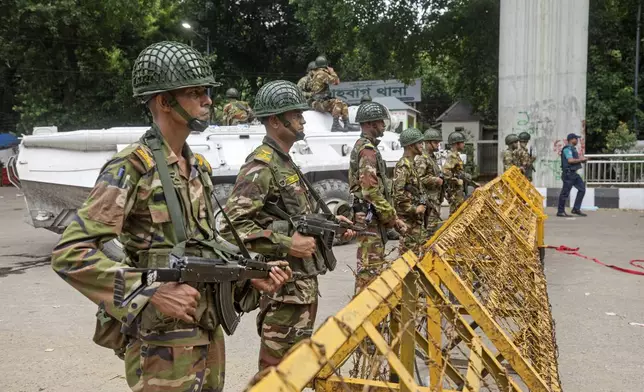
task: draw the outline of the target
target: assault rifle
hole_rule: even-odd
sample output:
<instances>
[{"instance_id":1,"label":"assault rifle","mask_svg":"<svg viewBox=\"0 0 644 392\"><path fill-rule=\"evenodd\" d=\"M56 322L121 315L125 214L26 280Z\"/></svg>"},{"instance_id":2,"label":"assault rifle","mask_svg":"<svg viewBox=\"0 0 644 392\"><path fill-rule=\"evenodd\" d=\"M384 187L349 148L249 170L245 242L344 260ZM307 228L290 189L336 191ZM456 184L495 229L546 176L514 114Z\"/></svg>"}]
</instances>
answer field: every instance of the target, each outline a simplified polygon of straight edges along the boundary
<instances>
[{"instance_id":1,"label":"assault rifle","mask_svg":"<svg viewBox=\"0 0 644 392\"><path fill-rule=\"evenodd\" d=\"M320 251L324 260L326 266L329 271L333 271L338 263L332 250L334 240L336 236L342 235L348 230L356 231L360 236L376 236L378 234L366 231L366 225L350 224L346 222L338 221L333 214L323 213L325 214L311 214L299 216L293 219L294 228L299 233L306 236L310 236L315 238L317 247Z\"/></svg>"},{"instance_id":2,"label":"assault rifle","mask_svg":"<svg viewBox=\"0 0 644 392\"><path fill-rule=\"evenodd\" d=\"M440 213L433 204L429 202L428 198L416 187L410 184L406 184L404 189L412 194L415 203L419 205L423 205L427 208L433 210L436 216L440 217Z\"/></svg>"},{"instance_id":3,"label":"assault rifle","mask_svg":"<svg viewBox=\"0 0 644 392\"><path fill-rule=\"evenodd\" d=\"M457 178L462 180L464 185L464 195L467 196L468 186L469 185L473 186L474 189L481 187L482 186L478 183L472 180L472 178L471 174L465 172L461 172L457 177Z\"/></svg>"},{"instance_id":4,"label":"assault rifle","mask_svg":"<svg viewBox=\"0 0 644 392\"><path fill-rule=\"evenodd\" d=\"M259 278L267 278L272 267L259 255L253 259L244 245L226 213L217 199L212 195L231 229L241 255L237 254L234 250L227 250L222 245L218 252L222 257L218 258L206 258L190 256L178 257L170 253L167 268L125 268L116 270L113 302L117 307L125 307L133 299L156 282L204 283L213 285L215 296L215 307L219 321L227 334L232 335L239 323L242 311L236 309L233 296L233 282ZM125 273L141 273L141 284L129 295L125 296L126 283L125 278Z\"/></svg>"}]
</instances>

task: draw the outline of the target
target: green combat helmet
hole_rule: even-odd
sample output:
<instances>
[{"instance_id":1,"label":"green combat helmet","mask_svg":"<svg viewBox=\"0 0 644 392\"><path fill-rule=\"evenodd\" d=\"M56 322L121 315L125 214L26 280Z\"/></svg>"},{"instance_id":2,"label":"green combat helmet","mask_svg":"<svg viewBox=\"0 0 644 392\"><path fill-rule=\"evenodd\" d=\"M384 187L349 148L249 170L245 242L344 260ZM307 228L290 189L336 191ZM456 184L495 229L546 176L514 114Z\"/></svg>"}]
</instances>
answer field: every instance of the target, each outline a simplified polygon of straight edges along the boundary
<instances>
[{"instance_id":1,"label":"green combat helmet","mask_svg":"<svg viewBox=\"0 0 644 392\"><path fill-rule=\"evenodd\" d=\"M233 88L229 88L226 92L225 94L227 98L235 99L239 99L240 95L237 89Z\"/></svg>"},{"instance_id":2,"label":"green combat helmet","mask_svg":"<svg viewBox=\"0 0 644 392\"><path fill-rule=\"evenodd\" d=\"M461 132L457 131L453 131L448 137L448 144L451 145L462 142L465 142L466 140L465 136Z\"/></svg>"},{"instance_id":3,"label":"green combat helmet","mask_svg":"<svg viewBox=\"0 0 644 392\"><path fill-rule=\"evenodd\" d=\"M527 132L523 131L525 132L521 132L518 136L518 140L522 142L529 142L530 138L531 140L531 135Z\"/></svg>"},{"instance_id":4,"label":"green combat helmet","mask_svg":"<svg viewBox=\"0 0 644 392\"><path fill-rule=\"evenodd\" d=\"M141 99L142 102L147 102L154 95L165 92L169 92L169 102L173 109L188 122L188 126L191 130L201 132L208 127L208 122L190 116L179 104L171 92L178 89L193 87L215 87L221 85L216 82L209 64L200 53L189 46L178 42L162 41L149 46L142 51L135 61L132 72L132 78L133 96Z\"/></svg>"},{"instance_id":5,"label":"green combat helmet","mask_svg":"<svg viewBox=\"0 0 644 392\"><path fill-rule=\"evenodd\" d=\"M355 119L356 123L361 123L373 121L384 120L389 120L389 114L385 107L381 104L377 102L367 102L360 105L357 111Z\"/></svg>"},{"instance_id":6,"label":"green combat helmet","mask_svg":"<svg viewBox=\"0 0 644 392\"><path fill-rule=\"evenodd\" d=\"M519 136L518 138L516 134L508 134L505 138L505 144L509 146L510 145L519 141Z\"/></svg>"},{"instance_id":7,"label":"green combat helmet","mask_svg":"<svg viewBox=\"0 0 644 392\"><path fill-rule=\"evenodd\" d=\"M406 147L413 144L421 142L424 140L424 136L422 132L416 128L407 128L401 132L399 140L402 147Z\"/></svg>"},{"instance_id":8,"label":"green combat helmet","mask_svg":"<svg viewBox=\"0 0 644 392\"><path fill-rule=\"evenodd\" d=\"M284 113L295 110L300 111L304 111L310 109L301 90L293 82L282 80L278 80L269 82L261 87L256 96L253 110L257 119L267 118L275 114L287 128L296 134L297 140L304 140L304 132L296 132L290 127L290 123L283 115Z\"/></svg>"},{"instance_id":9,"label":"green combat helmet","mask_svg":"<svg viewBox=\"0 0 644 392\"><path fill-rule=\"evenodd\" d=\"M307 68L307 72L309 72L313 70L314 69L316 69L316 61L312 61L308 64Z\"/></svg>"},{"instance_id":10,"label":"green combat helmet","mask_svg":"<svg viewBox=\"0 0 644 392\"><path fill-rule=\"evenodd\" d=\"M319 69L320 68L324 68L328 67L328 62L325 56L318 56L315 61L315 68Z\"/></svg>"},{"instance_id":11,"label":"green combat helmet","mask_svg":"<svg viewBox=\"0 0 644 392\"><path fill-rule=\"evenodd\" d=\"M430 128L425 131L424 136L424 140L427 141L435 141L442 142L442 136L441 132L435 129L431 128Z\"/></svg>"}]
</instances>

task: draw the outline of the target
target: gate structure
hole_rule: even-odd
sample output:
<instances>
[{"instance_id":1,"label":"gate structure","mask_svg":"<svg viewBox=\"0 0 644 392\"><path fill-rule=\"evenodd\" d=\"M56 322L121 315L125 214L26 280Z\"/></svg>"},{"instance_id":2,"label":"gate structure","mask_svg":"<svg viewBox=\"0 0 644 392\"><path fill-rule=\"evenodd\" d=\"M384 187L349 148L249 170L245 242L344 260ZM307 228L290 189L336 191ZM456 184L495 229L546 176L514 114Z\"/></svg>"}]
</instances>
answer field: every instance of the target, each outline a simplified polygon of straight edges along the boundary
<instances>
[{"instance_id":1,"label":"gate structure","mask_svg":"<svg viewBox=\"0 0 644 392\"><path fill-rule=\"evenodd\" d=\"M248 391L300 391L307 387L320 391L544 391L561 392L554 327L539 250L543 245L543 198L514 166L505 173L476 191L420 250L405 253L339 312L325 321L310 339L295 346L277 367L269 369L248 386Z\"/></svg>"}]
</instances>

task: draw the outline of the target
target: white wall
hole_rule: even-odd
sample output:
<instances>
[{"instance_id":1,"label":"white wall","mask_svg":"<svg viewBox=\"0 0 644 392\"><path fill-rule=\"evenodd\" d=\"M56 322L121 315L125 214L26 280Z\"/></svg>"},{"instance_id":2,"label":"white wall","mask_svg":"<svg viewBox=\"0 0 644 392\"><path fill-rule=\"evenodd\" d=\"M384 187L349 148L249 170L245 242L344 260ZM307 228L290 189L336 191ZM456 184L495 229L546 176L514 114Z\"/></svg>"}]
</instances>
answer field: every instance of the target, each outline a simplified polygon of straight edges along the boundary
<instances>
[{"instance_id":1,"label":"white wall","mask_svg":"<svg viewBox=\"0 0 644 392\"><path fill-rule=\"evenodd\" d=\"M561 187L559 155L567 134L573 132L585 136L586 86L588 39L589 0L501 0L499 70L499 158L505 146L502 142L508 133L531 132L532 138L530 143L536 156L534 182L537 187ZM583 153L585 141L582 137L581 148ZM502 167L501 157L497 166Z\"/></svg>"}]
</instances>

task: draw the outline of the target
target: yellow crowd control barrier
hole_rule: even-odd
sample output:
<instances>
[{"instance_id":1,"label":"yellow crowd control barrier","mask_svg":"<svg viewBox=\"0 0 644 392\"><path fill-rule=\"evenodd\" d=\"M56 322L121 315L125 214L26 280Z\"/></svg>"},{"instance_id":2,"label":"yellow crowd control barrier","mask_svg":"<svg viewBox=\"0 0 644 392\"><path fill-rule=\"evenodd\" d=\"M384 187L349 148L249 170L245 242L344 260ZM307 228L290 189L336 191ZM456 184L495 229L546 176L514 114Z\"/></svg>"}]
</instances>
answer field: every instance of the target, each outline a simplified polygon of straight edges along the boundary
<instances>
[{"instance_id":1,"label":"yellow crowd control barrier","mask_svg":"<svg viewBox=\"0 0 644 392\"><path fill-rule=\"evenodd\" d=\"M307 387L320 391L503 391L561 391L558 369L555 335L542 265L539 259L539 247L543 245L543 198L514 166L502 176L479 188L417 253L408 252L398 259L345 307L322 324L310 339L296 346L277 367L270 369L248 386L248 391L300 391Z\"/></svg>"}]
</instances>

